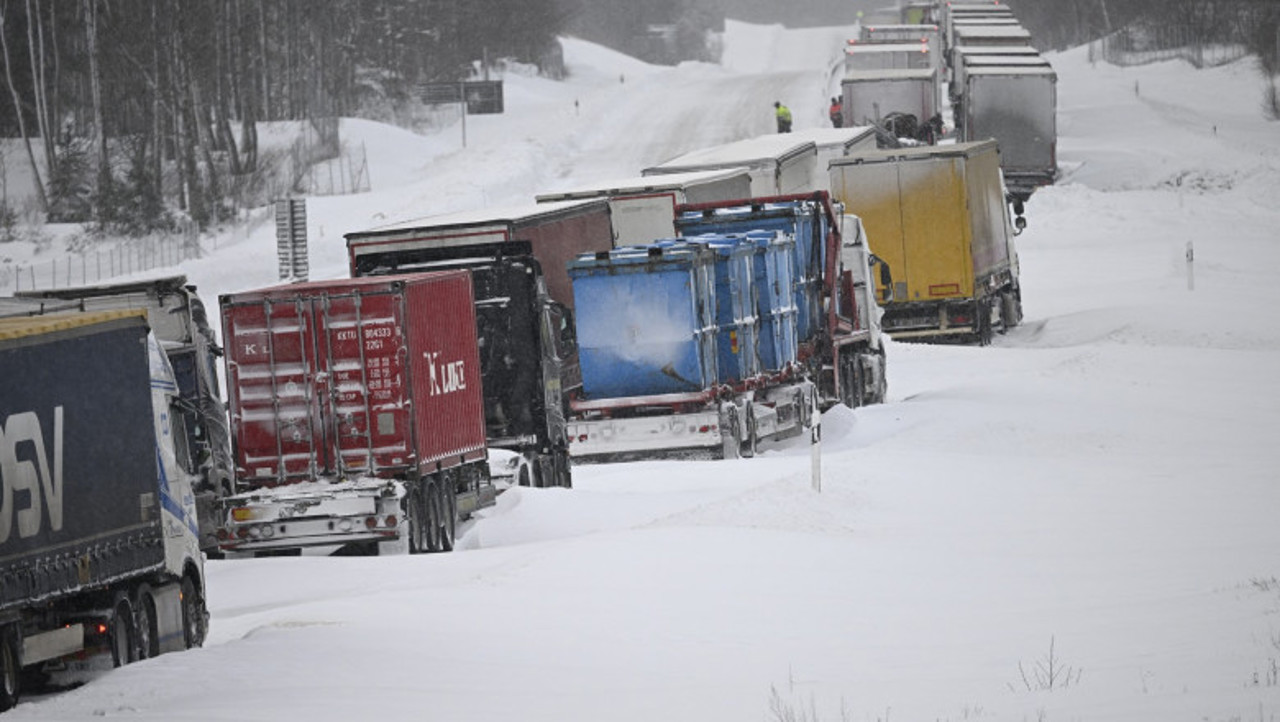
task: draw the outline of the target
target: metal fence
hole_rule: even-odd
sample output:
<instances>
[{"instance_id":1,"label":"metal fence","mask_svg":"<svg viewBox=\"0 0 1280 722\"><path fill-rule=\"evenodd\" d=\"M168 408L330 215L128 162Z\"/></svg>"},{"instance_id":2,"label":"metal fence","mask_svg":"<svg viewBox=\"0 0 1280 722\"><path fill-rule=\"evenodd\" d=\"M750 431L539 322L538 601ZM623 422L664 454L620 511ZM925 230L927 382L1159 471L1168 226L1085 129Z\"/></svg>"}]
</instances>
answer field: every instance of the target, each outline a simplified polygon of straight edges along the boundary
<instances>
[{"instance_id":1,"label":"metal fence","mask_svg":"<svg viewBox=\"0 0 1280 722\"><path fill-rule=\"evenodd\" d=\"M52 289L93 284L120 276L153 269L170 267L192 258L199 258L202 252L194 226L179 233L150 236L97 245L77 253L67 253L31 263L0 263L0 294L10 294L19 290Z\"/></svg>"},{"instance_id":2,"label":"metal fence","mask_svg":"<svg viewBox=\"0 0 1280 722\"><path fill-rule=\"evenodd\" d=\"M1089 46L1089 61L1101 60L1118 66L1135 66L1182 58L1198 68L1213 67L1233 62L1249 54L1249 50L1243 43L1227 41L1214 42L1205 40L1205 29L1197 27L1176 26L1172 27L1127 27L1102 38Z\"/></svg>"}]
</instances>

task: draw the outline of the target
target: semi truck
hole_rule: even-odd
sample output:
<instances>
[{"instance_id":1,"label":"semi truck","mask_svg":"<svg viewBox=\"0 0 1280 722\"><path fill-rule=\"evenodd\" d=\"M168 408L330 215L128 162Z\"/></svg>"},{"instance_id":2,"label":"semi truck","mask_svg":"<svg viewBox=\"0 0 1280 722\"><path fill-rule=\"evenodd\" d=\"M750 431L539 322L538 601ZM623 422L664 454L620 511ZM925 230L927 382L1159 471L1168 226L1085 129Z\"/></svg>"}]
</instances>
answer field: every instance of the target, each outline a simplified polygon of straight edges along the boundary
<instances>
[{"instance_id":1,"label":"semi truck","mask_svg":"<svg viewBox=\"0 0 1280 722\"><path fill-rule=\"evenodd\" d=\"M643 177L697 171L745 168L751 175L751 196L756 197L768 197L806 192L812 188L817 152L813 142L798 139L789 133L756 136L689 152L658 165L641 170Z\"/></svg>"},{"instance_id":2,"label":"semi truck","mask_svg":"<svg viewBox=\"0 0 1280 722\"><path fill-rule=\"evenodd\" d=\"M422 274L289 284L223 295L220 299L237 493L226 498L218 536L223 550L232 555L364 554L440 552L452 550L458 521L493 503L496 493L488 472L482 385L471 275L463 270Z\"/></svg>"},{"instance_id":3,"label":"semi truck","mask_svg":"<svg viewBox=\"0 0 1280 722\"><path fill-rule=\"evenodd\" d=\"M1010 191L1019 201L1025 202L1036 188L1053 183L1057 175L1056 156L1056 73L1047 63L1031 65L1007 64L967 68L964 73L964 85L957 115L961 140L972 141L993 138L999 142L1002 168Z\"/></svg>"},{"instance_id":4,"label":"semi truck","mask_svg":"<svg viewBox=\"0 0 1280 722\"><path fill-rule=\"evenodd\" d=\"M996 141L990 141L886 150L833 161L830 167L833 196L843 201L865 224L873 253L888 262L894 271L892 288L879 288L886 300L882 325L893 339L990 343L995 330L1003 331L1018 324L1022 315L1018 262Z\"/></svg>"},{"instance_id":5,"label":"semi truck","mask_svg":"<svg viewBox=\"0 0 1280 722\"><path fill-rule=\"evenodd\" d=\"M486 424L489 448L513 452L511 475L522 486L572 486L566 426L570 397L581 389L582 378L571 307L573 300L564 266L566 257L586 252L607 251L613 247L608 198L598 197L587 200L555 201L506 212L455 214L422 219L415 223L346 234L353 277L373 276L440 269L467 269L473 276ZM560 288L551 283L553 266L566 281ZM563 208L573 210L566 218Z\"/></svg>"},{"instance_id":6,"label":"semi truck","mask_svg":"<svg viewBox=\"0 0 1280 722\"><path fill-rule=\"evenodd\" d=\"M893 69L929 69L940 67L940 48L927 42L913 41L904 41L893 43L850 41L845 48L844 70L846 74L851 72Z\"/></svg>"},{"instance_id":7,"label":"semi truck","mask_svg":"<svg viewBox=\"0 0 1280 722\"><path fill-rule=\"evenodd\" d=\"M580 308L578 329L584 380L582 397L572 400L571 451L575 459L611 460L653 455L692 454L722 457L752 456L760 442L801 433L816 410L842 401L852 406L884 399L883 351L872 328L876 314L858 309L857 293L867 296L868 255L857 255L858 243L842 243L842 220L825 193L812 194L680 207L677 222L681 237L579 257L569 266ZM846 258L864 264L861 270L845 267Z\"/></svg>"},{"instance_id":8,"label":"semi truck","mask_svg":"<svg viewBox=\"0 0 1280 722\"><path fill-rule=\"evenodd\" d=\"M176 377L142 311L117 310L0 319L0 507L0 712L15 705L26 686L39 686L49 675L108 657L115 667L162 653L202 645L207 629L203 559L199 549L192 483L196 464L187 442Z\"/></svg>"},{"instance_id":9,"label":"semi truck","mask_svg":"<svg viewBox=\"0 0 1280 722\"><path fill-rule=\"evenodd\" d=\"M568 190L540 194L535 198L538 203L558 202L598 198L608 198L614 233L614 245L620 246L637 244L674 235L674 207L679 204L723 201L747 197L751 195L751 175L742 167L608 180Z\"/></svg>"},{"instance_id":10,"label":"semi truck","mask_svg":"<svg viewBox=\"0 0 1280 722\"><path fill-rule=\"evenodd\" d=\"M38 304L41 309L89 312L118 309L140 309L146 311L149 325L167 355L176 376L188 445L193 449L199 472L195 490L202 551L216 556L218 552L216 533L219 500L231 492L233 473L226 408L222 398L217 372L218 359L222 351L209 324L207 312L195 286L188 283L185 276L179 275L139 281L57 289L18 291L14 300Z\"/></svg>"},{"instance_id":11,"label":"semi truck","mask_svg":"<svg viewBox=\"0 0 1280 722\"><path fill-rule=\"evenodd\" d=\"M940 110L941 94L938 70L930 68L910 69L847 72L842 82L842 109L845 126L874 125L892 113L910 114L922 123L934 117Z\"/></svg>"}]
</instances>

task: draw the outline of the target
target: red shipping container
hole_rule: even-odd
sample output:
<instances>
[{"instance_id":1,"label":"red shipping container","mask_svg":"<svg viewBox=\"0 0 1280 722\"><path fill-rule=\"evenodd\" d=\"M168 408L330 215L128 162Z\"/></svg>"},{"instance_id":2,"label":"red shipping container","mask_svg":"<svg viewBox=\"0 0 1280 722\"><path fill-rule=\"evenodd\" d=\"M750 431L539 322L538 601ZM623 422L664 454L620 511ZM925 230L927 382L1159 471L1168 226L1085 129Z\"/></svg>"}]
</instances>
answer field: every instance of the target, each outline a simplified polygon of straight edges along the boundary
<instances>
[{"instance_id":1,"label":"red shipping container","mask_svg":"<svg viewBox=\"0 0 1280 722\"><path fill-rule=\"evenodd\" d=\"M361 278L291 284L225 295L220 297L231 422L239 483L257 487L325 478L418 476L486 457L486 434L471 276L466 270L387 277Z\"/></svg>"}]
</instances>

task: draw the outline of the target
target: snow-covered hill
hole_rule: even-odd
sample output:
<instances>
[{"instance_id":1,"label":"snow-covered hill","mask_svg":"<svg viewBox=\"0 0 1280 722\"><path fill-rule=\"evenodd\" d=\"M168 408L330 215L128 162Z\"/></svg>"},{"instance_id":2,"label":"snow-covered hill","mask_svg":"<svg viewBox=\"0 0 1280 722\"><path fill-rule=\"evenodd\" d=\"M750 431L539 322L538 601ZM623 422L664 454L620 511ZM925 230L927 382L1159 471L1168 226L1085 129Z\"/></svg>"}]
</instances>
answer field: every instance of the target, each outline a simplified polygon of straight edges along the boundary
<instances>
[{"instance_id":1,"label":"snow-covered hill","mask_svg":"<svg viewBox=\"0 0 1280 722\"><path fill-rule=\"evenodd\" d=\"M1059 73L1061 183L1034 196L1020 244L1027 323L987 348L890 345L888 404L825 415L822 493L810 488L808 448L797 443L742 461L639 463L576 468L574 489L513 489L468 529L456 554L427 557L269 559L208 564L211 637L205 648L111 671L75 691L21 705L5 719L306 720L393 719L506 720L1274 720L1280 711L1280 374L1280 128L1259 113L1260 82L1248 61L1203 72L1177 62L1127 69L1091 65L1082 49L1050 57ZM346 121L343 136L368 148L374 193L309 201L313 278L345 275L343 232L435 212L528 200L536 193L623 175L697 147L770 130L773 100L789 103L800 127L822 125L831 64L848 29L794 31L730 23L724 65L646 66L579 41L566 43L567 82L508 76L506 115L468 118L466 150L457 127L426 138L367 122ZM183 267L206 296L275 282L275 242L270 226L220 239L217 253Z\"/></svg>"}]
</instances>

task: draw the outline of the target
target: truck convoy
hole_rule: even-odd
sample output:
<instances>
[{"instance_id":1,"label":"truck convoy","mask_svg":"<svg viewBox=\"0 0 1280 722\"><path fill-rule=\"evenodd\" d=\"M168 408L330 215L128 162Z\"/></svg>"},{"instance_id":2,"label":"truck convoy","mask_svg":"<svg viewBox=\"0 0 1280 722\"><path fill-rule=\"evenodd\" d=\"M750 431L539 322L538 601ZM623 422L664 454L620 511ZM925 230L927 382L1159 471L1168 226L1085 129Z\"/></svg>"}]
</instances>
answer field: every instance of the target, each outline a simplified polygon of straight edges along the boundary
<instances>
[{"instance_id":1,"label":"truck convoy","mask_svg":"<svg viewBox=\"0 0 1280 722\"><path fill-rule=\"evenodd\" d=\"M0 319L0 378L25 380L7 385L0 399L0 712L14 706L25 685L78 661L107 652L115 665L202 644L207 626L203 564L198 544L195 506L191 485L195 470L174 373L141 311L104 311Z\"/></svg>"},{"instance_id":2,"label":"truck convoy","mask_svg":"<svg viewBox=\"0 0 1280 722\"><path fill-rule=\"evenodd\" d=\"M194 484L200 527L201 550L217 555L216 521L221 498L231 493L233 473L226 408L221 396L217 372L217 358L222 354L209 323L205 307L193 285L189 285L185 276L172 276L151 280L47 290L18 291L14 300L39 304L40 312L71 310L86 312L117 309L141 309L146 311L149 325L166 353L176 376L179 392L179 408L184 417L184 428L200 475Z\"/></svg>"},{"instance_id":3,"label":"truck convoy","mask_svg":"<svg viewBox=\"0 0 1280 722\"><path fill-rule=\"evenodd\" d=\"M492 502L496 494L488 476L484 410L471 274L461 270L407 276L301 283L230 294L220 297L238 494L227 498L219 542L228 554L301 554L303 549L342 553L365 553L407 549L411 553L452 550L457 520Z\"/></svg>"},{"instance_id":4,"label":"truck convoy","mask_svg":"<svg viewBox=\"0 0 1280 722\"><path fill-rule=\"evenodd\" d=\"M571 307L573 300L564 265L565 259L586 252L607 251L613 247L608 198L598 197L587 200L552 202L507 210L444 215L346 235L353 277L371 276L461 267L472 273L479 326L480 372L484 382L484 406L489 448L515 452L517 468L512 471L518 484L536 486L572 486L566 425L570 396L580 390L582 379ZM561 288L551 282L556 263L565 282ZM730 182L744 184L745 178L737 177Z\"/></svg>"},{"instance_id":5,"label":"truck convoy","mask_svg":"<svg viewBox=\"0 0 1280 722\"><path fill-rule=\"evenodd\" d=\"M994 330L1016 326L1022 317L1018 264L996 141L887 150L833 161L830 167L832 193L865 222L873 252L894 268L893 289L881 289L889 300L884 304L883 329L897 340L968 341L989 344Z\"/></svg>"},{"instance_id":6,"label":"truck convoy","mask_svg":"<svg viewBox=\"0 0 1280 722\"><path fill-rule=\"evenodd\" d=\"M852 406L883 400L884 362L872 315L859 313L858 305L872 302L868 285L869 259L856 239L843 246L840 216L824 192L812 194L680 207L676 223L681 237L577 257L569 267L579 308L578 325L583 374L583 396L572 401L571 450L575 459L608 460L655 454L691 454L731 457L753 455L759 441L802 433L814 409L842 401Z\"/></svg>"}]
</instances>

